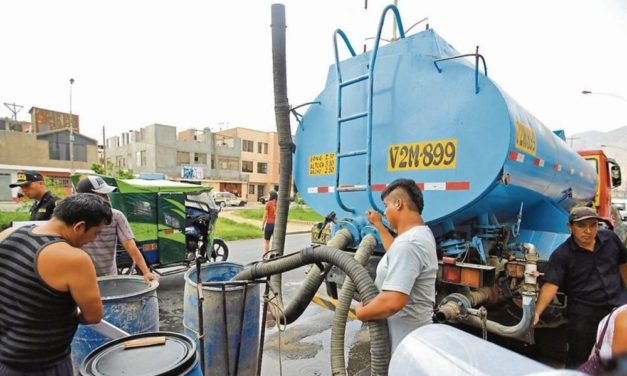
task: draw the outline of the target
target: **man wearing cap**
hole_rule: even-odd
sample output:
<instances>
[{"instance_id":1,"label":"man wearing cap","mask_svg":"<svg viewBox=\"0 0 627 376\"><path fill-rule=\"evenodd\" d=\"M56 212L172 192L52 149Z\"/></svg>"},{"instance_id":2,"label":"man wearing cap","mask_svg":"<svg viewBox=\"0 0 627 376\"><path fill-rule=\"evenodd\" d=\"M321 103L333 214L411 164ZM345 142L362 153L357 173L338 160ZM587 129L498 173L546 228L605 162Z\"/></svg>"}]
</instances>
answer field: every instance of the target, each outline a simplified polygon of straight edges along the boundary
<instances>
[{"instance_id":1,"label":"man wearing cap","mask_svg":"<svg viewBox=\"0 0 627 376\"><path fill-rule=\"evenodd\" d=\"M17 182L9 185L10 188L20 187L21 192L28 198L36 200L30 209L30 221L40 221L49 220L51 217L54 209L59 198L46 189L43 176L38 171L17 171Z\"/></svg>"},{"instance_id":2,"label":"man wearing cap","mask_svg":"<svg viewBox=\"0 0 627 376\"><path fill-rule=\"evenodd\" d=\"M145 281L157 280L157 276L151 272L144 259L134 240L134 235L125 216L121 211L112 208L112 223L105 227L95 240L83 246L83 248L90 256L96 268L97 276L117 275L116 254L116 248L118 239L129 254L142 273ZM76 187L77 193L95 193L108 201L108 194L117 188L107 184L100 176L87 176L79 181Z\"/></svg>"},{"instance_id":3,"label":"man wearing cap","mask_svg":"<svg viewBox=\"0 0 627 376\"><path fill-rule=\"evenodd\" d=\"M568 225L571 235L566 241L556 248L549 258L548 267L534 313L534 325L538 323L540 315L552 301L559 289L566 294L568 309L566 368L575 368L587 360L595 341L598 322L614 308L625 302L625 282L621 274L627 266L627 250L614 232L598 228L599 217L593 208L585 207L577 207L571 211Z\"/></svg>"}]
</instances>

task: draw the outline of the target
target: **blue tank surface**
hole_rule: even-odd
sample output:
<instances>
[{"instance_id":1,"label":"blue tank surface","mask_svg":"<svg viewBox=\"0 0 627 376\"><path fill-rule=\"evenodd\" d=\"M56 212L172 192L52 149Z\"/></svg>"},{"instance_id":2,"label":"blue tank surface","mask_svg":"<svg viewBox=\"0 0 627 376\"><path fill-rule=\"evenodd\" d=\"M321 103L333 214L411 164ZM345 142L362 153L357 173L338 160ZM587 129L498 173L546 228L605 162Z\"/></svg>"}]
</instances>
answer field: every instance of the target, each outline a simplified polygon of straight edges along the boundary
<instances>
[{"instance_id":1,"label":"blue tank surface","mask_svg":"<svg viewBox=\"0 0 627 376\"><path fill-rule=\"evenodd\" d=\"M348 219L362 236L367 229L363 212L372 207L383 210L380 194L387 184L398 178L413 178L423 191L425 203L423 216L437 237L473 226L494 226L512 222L518 241L534 241L544 259L566 236L568 210L577 203L593 200L597 183L595 169L488 77L485 67L466 58L456 58L461 54L431 28L368 52L354 56L330 67L325 88L305 114L297 129L295 140L294 175L297 188L307 204L323 216L334 210L339 218ZM483 57L477 54L471 58L479 63ZM370 97L368 85L372 82L373 89Z\"/></svg>"}]
</instances>

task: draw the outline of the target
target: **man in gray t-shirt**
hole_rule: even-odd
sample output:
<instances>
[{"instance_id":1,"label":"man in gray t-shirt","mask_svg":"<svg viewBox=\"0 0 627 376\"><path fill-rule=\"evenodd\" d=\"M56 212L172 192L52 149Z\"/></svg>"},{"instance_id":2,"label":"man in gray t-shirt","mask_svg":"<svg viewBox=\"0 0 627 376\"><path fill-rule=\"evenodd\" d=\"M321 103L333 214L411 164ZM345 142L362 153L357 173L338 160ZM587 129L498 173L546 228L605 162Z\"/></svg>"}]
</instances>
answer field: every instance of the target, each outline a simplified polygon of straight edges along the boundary
<instances>
[{"instance_id":1,"label":"man in gray t-shirt","mask_svg":"<svg viewBox=\"0 0 627 376\"><path fill-rule=\"evenodd\" d=\"M381 196L385 206L385 215L389 223L397 231L398 235L395 240L383 224L381 215L373 210L367 211L366 216L378 231L386 253L378 264L375 285L382 291L368 304L364 306L360 305L356 306L356 316L363 321L387 319L390 332L392 353L404 337L415 329L432 322L433 308L435 301L435 284L438 266L435 240L431 231L425 224L421 216L424 204L422 194L414 181L409 179L397 179L388 186Z\"/></svg>"},{"instance_id":2,"label":"man in gray t-shirt","mask_svg":"<svg viewBox=\"0 0 627 376\"><path fill-rule=\"evenodd\" d=\"M146 282L158 279L156 275L151 272L135 242L133 233L125 216L121 211L112 208L113 216L111 224L106 226L94 241L83 245L82 249L86 251L91 257L96 268L97 276L117 275L116 252L117 242L119 241L141 271ZM101 177L95 176L87 176L79 181L76 187L77 193L93 193L98 195L108 201L108 194L117 188L108 185Z\"/></svg>"}]
</instances>

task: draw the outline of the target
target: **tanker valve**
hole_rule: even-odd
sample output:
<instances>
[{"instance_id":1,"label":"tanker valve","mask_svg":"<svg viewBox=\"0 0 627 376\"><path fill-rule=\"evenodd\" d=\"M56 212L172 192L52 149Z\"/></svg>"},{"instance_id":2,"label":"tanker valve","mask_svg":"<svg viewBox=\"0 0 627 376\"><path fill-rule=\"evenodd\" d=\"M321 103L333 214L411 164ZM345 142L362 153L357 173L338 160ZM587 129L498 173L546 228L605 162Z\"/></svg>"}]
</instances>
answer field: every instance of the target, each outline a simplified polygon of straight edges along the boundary
<instances>
[{"instance_id":1,"label":"tanker valve","mask_svg":"<svg viewBox=\"0 0 627 376\"><path fill-rule=\"evenodd\" d=\"M524 243L525 253L525 262L524 281L528 288L535 291L537 288L537 277L544 274L537 271L537 264L540 258L538 253L534 245L530 243Z\"/></svg>"},{"instance_id":2,"label":"tanker valve","mask_svg":"<svg viewBox=\"0 0 627 376\"><path fill-rule=\"evenodd\" d=\"M331 211L324 219L324 221L320 227L319 234L318 232L318 237L320 237L321 236L324 229L327 225L328 223L333 222L334 222L336 217L336 213L333 211Z\"/></svg>"},{"instance_id":3,"label":"tanker valve","mask_svg":"<svg viewBox=\"0 0 627 376\"><path fill-rule=\"evenodd\" d=\"M470 315L474 316L479 317L481 321L482 337L485 340L487 340L487 317L488 313L486 308L482 306L478 309L471 308L467 309L467 314Z\"/></svg>"},{"instance_id":4,"label":"tanker valve","mask_svg":"<svg viewBox=\"0 0 627 376\"><path fill-rule=\"evenodd\" d=\"M444 298L434 313L434 317L437 322L442 323L449 321L456 321L460 317L468 314L472 304L468 298L462 294L458 293L453 293Z\"/></svg>"},{"instance_id":5,"label":"tanker valve","mask_svg":"<svg viewBox=\"0 0 627 376\"><path fill-rule=\"evenodd\" d=\"M313 227L311 233L312 243L318 244L322 244L322 245L326 244L329 233L327 226L330 222L334 222L336 218L336 213L332 211L325 217L323 222L316 223Z\"/></svg>"}]
</instances>

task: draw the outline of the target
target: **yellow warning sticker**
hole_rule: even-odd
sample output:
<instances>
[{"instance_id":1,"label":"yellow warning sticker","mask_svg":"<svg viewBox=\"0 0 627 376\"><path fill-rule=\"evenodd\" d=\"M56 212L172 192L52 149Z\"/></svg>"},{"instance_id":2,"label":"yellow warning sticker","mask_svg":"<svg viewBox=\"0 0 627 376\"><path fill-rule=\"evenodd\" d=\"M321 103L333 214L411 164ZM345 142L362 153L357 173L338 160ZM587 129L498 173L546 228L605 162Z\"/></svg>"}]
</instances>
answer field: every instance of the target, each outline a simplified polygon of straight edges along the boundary
<instances>
[{"instance_id":1,"label":"yellow warning sticker","mask_svg":"<svg viewBox=\"0 0 627 376\"><path fill-rule=\"evenodd\" d=\"M336 157L335 153L325 153L321 154L313 155L309 157L309 175L331 175L335 174L335 169Z\"/></svg>"},{"instance_id":2,"label":"yellow warning sticker","mask_svg":"<svg viewBox=\"0 0 627 376\"><path fill-rule=\"evenodd\" d=\"M444 140L429 141L401 144L393 144L388 147L387 170L389 171L422 170L429 169L451 169L456 168L457 144L457 139L446 139Z\"/></svg>"},{"instance_id":3,"label":"yellow warning sticker","mask_svg":"<svg viewBox=\"0 0 627 376\"><path fill-rule=\"evenodd\" d=\"M530 127L517 119L516 124L516 137L515 144L516 148L532 155L536 155L536 136L534 130Z\"/></svg>"}]
</instances>

